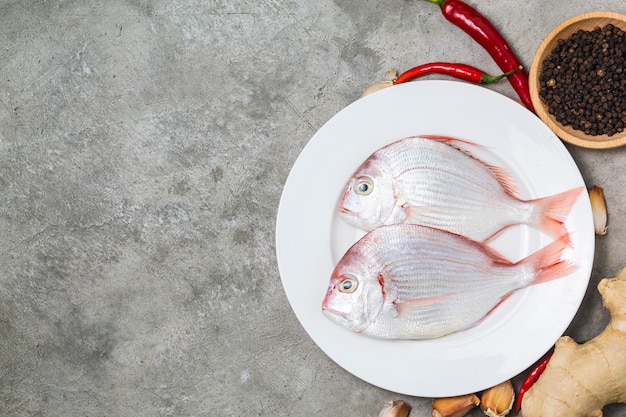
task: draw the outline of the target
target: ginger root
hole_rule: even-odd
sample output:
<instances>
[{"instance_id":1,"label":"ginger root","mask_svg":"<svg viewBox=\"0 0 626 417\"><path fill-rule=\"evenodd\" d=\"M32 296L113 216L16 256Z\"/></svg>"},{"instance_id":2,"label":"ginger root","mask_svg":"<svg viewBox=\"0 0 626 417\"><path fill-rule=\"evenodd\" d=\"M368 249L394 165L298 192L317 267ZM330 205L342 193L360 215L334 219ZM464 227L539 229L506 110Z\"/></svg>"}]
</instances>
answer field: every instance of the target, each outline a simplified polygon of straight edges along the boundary
<instances>
[{"instance_id":1,"label":"ginger root","mask_svg":"<svg viewBox=\"0 0 626 417\"><path fill-rule=\"evenodd\" d=\"M556 342L554 353L544 372L537 381L525 394L522 401L522 413L524 417L601 417L603 407L608 404L617 403L626 403L626 267L614 278L606 278L600 281L598 288L605 306L611 315L611 319L606 328L594 338L582 344L577 343L569 337L563 336Z\"/></svg>"}]
</instances>

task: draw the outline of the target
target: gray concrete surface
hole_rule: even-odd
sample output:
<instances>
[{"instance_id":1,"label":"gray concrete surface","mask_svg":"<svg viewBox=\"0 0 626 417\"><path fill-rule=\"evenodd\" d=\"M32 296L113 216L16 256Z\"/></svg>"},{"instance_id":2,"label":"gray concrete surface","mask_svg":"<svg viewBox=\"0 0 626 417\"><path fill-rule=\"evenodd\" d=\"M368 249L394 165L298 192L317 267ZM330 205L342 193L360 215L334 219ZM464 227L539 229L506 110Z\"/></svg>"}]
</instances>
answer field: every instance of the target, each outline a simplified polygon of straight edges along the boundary
<instances>
[{"instance_id":1,"label":"gray concrete surface","mask_svg":"<svg viewBox=\"0 0 626 417\"><path fill-rule=\"evenodd\" d=\"M386 401L403 398L413 406L412 416L430 415L430 399L400 396L362 382L334 364L308 337L290 309L280 281L274 251L275 217L282 187L296 157L316 130L392 67L400 69L435 60L462 61L495 73L499 70L482 49L441 17L436 6L421 0L336 1L250 0L219 1L139 0L82 1L74 0L1 0L0 13L0 416L376 416ZM588 185L603 185L610 215L608 236L597 237L597 253L587 297L568 333L579 340L592 338L609 320L594 286L602 277L613 276L626 264L624 211L626 206L626 150L593 151L568 146ZM543 36L558 23L578 13L602 9L626 13L624 0L573 0L566 2L495 0L468 0L499 26L527 67ZM626 416L626 405L607 407L606 417ZM488 87L513 98L507 82Z\"/></svg>"}]
</instances>

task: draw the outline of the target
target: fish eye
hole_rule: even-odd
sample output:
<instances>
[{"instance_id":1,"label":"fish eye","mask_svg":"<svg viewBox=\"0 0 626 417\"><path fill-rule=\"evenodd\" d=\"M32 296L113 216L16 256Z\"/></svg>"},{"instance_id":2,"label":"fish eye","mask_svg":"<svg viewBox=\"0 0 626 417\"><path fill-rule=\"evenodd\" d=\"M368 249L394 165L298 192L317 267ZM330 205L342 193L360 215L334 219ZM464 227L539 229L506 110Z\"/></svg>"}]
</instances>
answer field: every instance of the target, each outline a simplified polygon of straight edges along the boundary
<instances>
[{"instance_id":1,"label":"fish eye","mask_svg":"<svg viewBox=\"0 0 626 417\"><path fill-rule=\"evenodd\" d=\"M366 195L370 194L373 190L373 183L371 179L367 178L359 178L355 184L354 187L355 192L360 195Z\"/></svg>"},{"instance_id":2,"label":"fish eye","mask_svg":"<svg viewBox=\"0 0 626 417\"><path fill-rule=\"evenodd\" d=\"M357 280L354 277L348 276L346 277L345 277L339 282L338 287L339 291L345 293L350 293L354 292L357 288L358 284Z\"/></svg>"}]
</instances>

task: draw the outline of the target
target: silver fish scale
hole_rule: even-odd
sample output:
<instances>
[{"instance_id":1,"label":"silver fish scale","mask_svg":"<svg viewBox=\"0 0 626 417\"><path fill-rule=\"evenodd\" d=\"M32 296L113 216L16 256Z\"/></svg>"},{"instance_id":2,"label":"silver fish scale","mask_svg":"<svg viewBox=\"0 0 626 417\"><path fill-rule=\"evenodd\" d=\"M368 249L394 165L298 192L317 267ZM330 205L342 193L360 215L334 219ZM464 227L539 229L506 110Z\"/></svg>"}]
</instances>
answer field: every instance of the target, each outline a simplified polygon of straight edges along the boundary
<instances>
[{"instance_id":1,"label":"silver fish scale","mask_svg":"<svg viewBox=\"0 0 626 417\"><path fill-rule=\"evenodd\" d=\"M418 336L424 338L435 337L468 327L482 318L508 293L529 284L534 278L533 271L525 266L503 263L489 255L473 242L455 235L426 227L411 225L394 225L381 227L371 232L357 244L364 257L371 257L378 270L372 272L372 279L377 279L379 272L383 277L388 300L377 318L364 332L379 337L405 338ZM397 307L410 300L411 308Z\"/></svg>"},{"instance_id":2,"label":"silver fish scale","mask_svg":"<svg viewBox=\"0 0 626 417\"><path fill-rule=\"evenodd\" d=\"M438 140L416 137L411 137L393 143L378 150L360 168L366 171L389 172L393 179L395 202L395 207L404 211L405 222L426 225L446 230L482 241L491 237L504 227L518 223L532 223L537 216L535 206L519 199L508 193L511 186L497 172L465 152ZM394 216L379 224L390 224L399 221Z\"/></svg>"},{"instance_id":3,"label":"silver fish scale","mask_svg":"<svg viewBox=\"0 0 626 417\"><path fill-rule=\"evenodd\" d=\"M474 242L467 239L426 227L412 226L382 227L370 233L371 245L367 245L371 252L370 256L376 261L389 289L396 290L406 295L401 301L424 297L429 297L453 292L466 291L491 284L497 289L501 289L504 282L509 281L507 288L511 286L511 278L517 276L520 272L511 270L511 264L497 262ZM383 242L374 242L378 238L382 238Z\"/></svg>"},{"instance_id":4,"label":"silver fish scale","mask_svg":"<svg viewBox=\"0 0 626 417\"><path fill-rule=\"evenodd\" d=\"M393 168L393 175L398 187L397 193L399 206L406 204L412 207L412 214L420 223L448 230L480 240L484 240L501 228L512 223L529 221L533 214L533 206L507 194L506 189L490 169L480 161L449 145L432 139L413 138L397 142L384 149L380 156Z\"/></svg>"},{"instance_id":5,"label":"silver fish scale","mask_svg":"<svg viewBox=\"0 0 626 417\"><path fill-rule=\"evenodd\" d=\"M412 137L395 142L376 151L356 171L345 188L337 208L347 221L370 232L350 249L335 268L323 306L326 315L354 331L384 338L427 338L436 337L469 327L484 317L509 293L534 283L566 275L568 270L567 263L558 260L569 239L564 221L583 187L528 201L520 200L514 195L504 173L485 164L453 146L434 139ZM554 236L555 240L546 248L513 265L487 249L484 243L506 227L522 223L535 227ZM347 282L352 291L342 291L341 282Z\"/></svg>"}]
</instances>

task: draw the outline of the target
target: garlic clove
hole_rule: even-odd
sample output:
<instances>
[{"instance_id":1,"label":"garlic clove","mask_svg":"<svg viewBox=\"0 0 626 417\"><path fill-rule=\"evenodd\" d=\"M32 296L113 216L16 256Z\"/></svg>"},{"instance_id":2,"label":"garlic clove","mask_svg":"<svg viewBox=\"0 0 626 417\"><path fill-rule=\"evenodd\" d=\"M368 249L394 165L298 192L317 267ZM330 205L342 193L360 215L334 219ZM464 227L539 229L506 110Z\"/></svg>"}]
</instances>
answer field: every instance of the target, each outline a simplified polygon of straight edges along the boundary
<instances>
[{"instance_id":1,"label":"garlic clove","mask_svg":"<svg viewBox=\"0 0 626 417\"><path fill-rule=\"evenodd\" d=\"M393 81L389 80L385 80L372 85L365 90L362 95L364 97L368 95L383 89L389 87L393 86Z\"/></svg>"},{"instance_id":2,"label":"garlic clove","mask_svg":"<svg viewBox=\"0 0 626 417\"><path fill-rule=\"evenodd\" d=\"M385 80L394 82L397 79L398 73L396 69L390 69L392 70L388 70L385 74Z\"/></svg>"},{"instance_id":3,"label":"garlic clove","mask_svg":"<svg viewBox=\"0 0 626 417\"><path fill-rule=\"evenodd\" d=\"M460 417L464 416L475 407L480 404L480 400L474 393L460 396L439 398L434 399L432 403L432 417Z\"/></svg>"},{"instance_id":4,"label":"garlic clove","mask_svg":"<svg viewBox=\"0 0 626 417\"><path fill-rule=\"evenodd\" d=\"M387 403L380 412L378 417L407 417L411 409L409 404L402 400L395 400L395 401Z\"/></svg>"},{"instance_id":5,"label":"garlic clove","mask_svg":"<svg viewBox=\"0 0 626 417\"><path fill-rule=\"evenodd\" d=\"M607 211L604 197L602 188L595 185L589 189L589 196L591 204L594 224L595 233L602 236L607 234Z\"/></svg>"},{"instance_id":6,"label":"garlic clove","mask_svg":"<svg viewBox=\"0 0 626 417\"><path fill-rule=\"evenodd\" d=\"M508 380L484 391L481 397L481 408L486 415L490 417L501 417L506 415L511 411L515 397L514 389L510 380Z\"/></svg>"}]
</instances>

